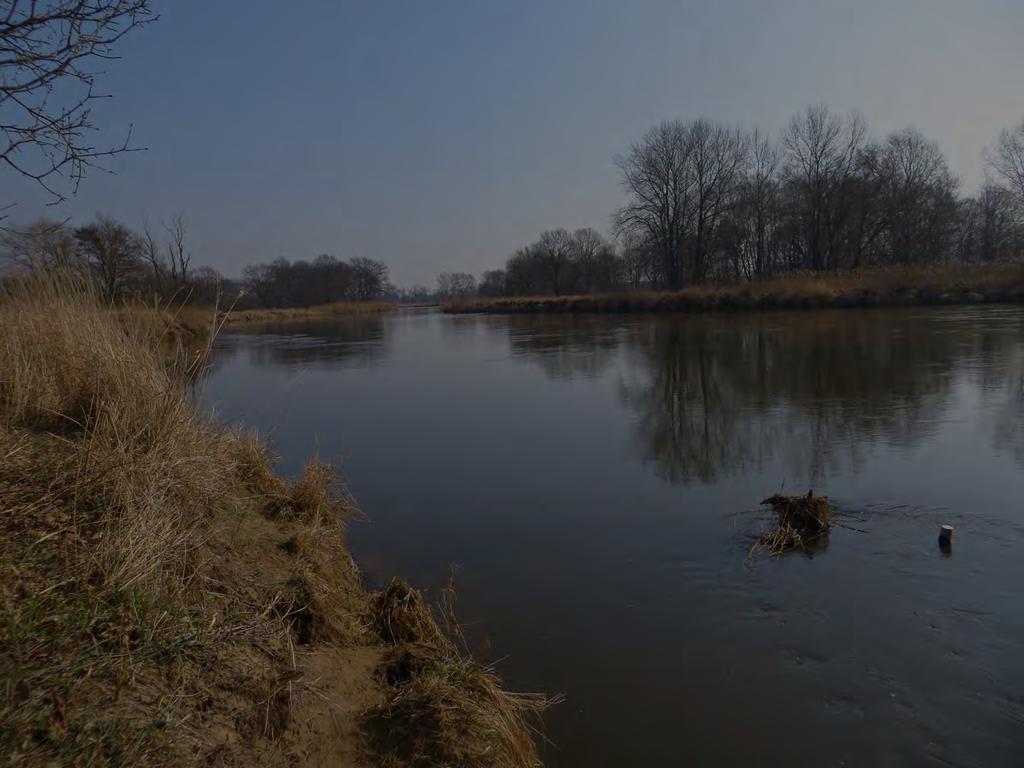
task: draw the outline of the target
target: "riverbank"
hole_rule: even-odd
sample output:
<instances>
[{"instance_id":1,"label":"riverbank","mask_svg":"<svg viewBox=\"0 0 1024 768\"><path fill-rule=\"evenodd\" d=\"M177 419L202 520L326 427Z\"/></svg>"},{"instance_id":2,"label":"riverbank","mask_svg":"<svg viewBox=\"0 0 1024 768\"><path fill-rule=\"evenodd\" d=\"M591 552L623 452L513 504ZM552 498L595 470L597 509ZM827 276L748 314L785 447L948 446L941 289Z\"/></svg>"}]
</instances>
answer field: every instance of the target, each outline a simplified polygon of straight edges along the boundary
<instances>
[{"instance_id":1,"label":"riverbank","mask_svg":"<svg viewBox=\"0 0 1024 768\"><path fill-rule=\"evenodd\" d=\"M338 302L329 304L289 308L232 310L223 314L223 318L228 325L251 323L270 323L289 320L307 320L342 316L375 314L393 311L397 308L398 304L383 302Z\"/></svg>"},{"instance_id":2,"label":"riverbank","mask_svg":"<svg viewBox=\"0 0 1024 768\"><path fill-rule=\"evenodd\" d=\"M329 304L290 308L232 310L218 310L213 306L179 305L168 304L158 307L140 303L129 303L118 306L117 312L124 322L135 325L160 326L152 330L160 333L167 342L178 342L191 348L204 347L211 337L227 326L268 325L285 322L323 319L337 317L374 315L394 311L399 305L388 302L338 302Z\"/></svg>"},{"instance_id":3,"label":"riverbank","mask_svg":"<svg viewBox=\"0 0 1024 768\"><path fill-rule=\"evenodd\" d=\"M355 507L330 466L312 458L301 478L280 478L266 445L257 438L223 429L197 410L185 387L206 360L167 340L173 329L161 315L111 309L85 291L51 281L30 279L0 298L0 670L5 684L0 697L0 747L7 761L23 765L386 765L534 766L538 763L528 722L543 708L542 698L505 693L493 672L464 653L418 592L397 581L378 593L366 588L345 546L344 523Z\"/></svg>"},{"instance_id":4,"label":"riverbank","mask_svg":"<svg viewBox=\"0 0 1024 768\"><path fill-rule=\"evenodd\" d=\"M891 268L832 275L800 274L758 282L689 287L677 292L644 291L572 296L537 296L465 299L442 304L442 311L450 313L608 313L735 311L783 309L850 308L882 306L1024 302L1024 265L1015 263L988 267Z\"/></svg>"}]
</instances>

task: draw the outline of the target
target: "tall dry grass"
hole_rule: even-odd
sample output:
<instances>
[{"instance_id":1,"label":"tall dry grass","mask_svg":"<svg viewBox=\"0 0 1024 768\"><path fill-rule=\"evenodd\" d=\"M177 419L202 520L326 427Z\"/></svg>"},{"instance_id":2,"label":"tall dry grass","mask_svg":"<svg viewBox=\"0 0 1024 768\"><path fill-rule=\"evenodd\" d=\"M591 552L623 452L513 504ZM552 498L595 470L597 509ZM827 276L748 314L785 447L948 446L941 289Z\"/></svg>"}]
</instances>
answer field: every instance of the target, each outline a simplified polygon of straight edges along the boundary
<instances>
[{"instance_id":1,"label":"tall dry grass","mask_svg":"<svg viewBox=\"0 0 1024 768\"><path fill-rule=\"evenodd\" d=\"M337 641L360 634L356 618L366 603L335 519L345 499L334 495L335 477L323 464L288 485L274 475L270 454L254 439L240 437L209 421L195 406L187 384L204 360L180 341L185 332L172 311L140 305L109 306L88 285L70 277L33 275L9 283L0 297L0 648L0 758L31 766L55 764L191 765L216 760L230 737L229 758L245 765L272 753L279 764L287 748L280 740L292 706L278 681L294 669L293 644L300 639L299 625L315 604L322 636ZM259 512L277 506L296 511L287 521L270 520ZM278 551L278 537L297 540L294 556Z\"/></svg>"},{"instance_id":2,"label":"tall dry grass","mask_svg":"<svg viewBox=\"0 0 1024 768\"><path fill-rule=\"evenodd\" d=\"M188 553L196 548L197 524L233 478L234 466L224 457L232 455L234 440L210 424L197 412L182 383L198 363L171 341L159 314L133 311L128 318L117 316L125 310L107 307L88 287L73 279L36 276L11 285L0 301L0 421L9 432L21 430L44 434L52 454L39 460L81 514L95 514L94 558L104 577L124 586L136 584L155 591L181 583Z\"/></svg>"}]
</instances>

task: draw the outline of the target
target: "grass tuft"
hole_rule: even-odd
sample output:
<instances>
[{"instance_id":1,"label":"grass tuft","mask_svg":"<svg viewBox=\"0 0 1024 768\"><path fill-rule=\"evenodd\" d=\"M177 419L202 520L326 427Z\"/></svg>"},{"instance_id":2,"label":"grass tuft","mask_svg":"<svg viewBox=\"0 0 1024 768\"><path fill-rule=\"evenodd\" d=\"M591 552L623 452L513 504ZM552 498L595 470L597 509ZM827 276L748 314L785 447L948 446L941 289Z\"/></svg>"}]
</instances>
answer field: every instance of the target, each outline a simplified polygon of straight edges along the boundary
<instances>
[{"instance_id":1,"label":"grass tuft","mask_svg":"<svg viewBox=\"0 0 1024 768\"><path fill-rule=\"evenodd\" d=\"M291 483L288 492L288 501L283 514L311 525L321 525L328 523L340 524L352 513L353 505L349 496L340 485L332 465L321 461L315 455L308 462L302 475Z\"/></svg>"},{"instance_id":2,"label":"grass tuft","mask_svg":"<svg viewBox=\"0 0 1024 768\"><path fill-rule=\"evenodd\" d=\"M375 630L384 641L392 644L405 643L440 643L442 639L440 631L421 593L398 579L393 579L385 589L373 595L371 604Z\"/></svg>"},{"instance_id":3,"label":"grass tuft","mask_svg":"<svg viewBox=\"0 0 1024 768\"><path fill-rule=\"evenodd\" d=\"M448 614L445 618L449 633L442 631L423 595L399 580L392 580L386 589L372 597L374 625L381 638L395 647L381 662L378 673L388 692L383 702L366 713L366 726L386 766L462 766L466 768L534 768L539 765L531 725L552 702L542 695L505 692L493 669L474 660L464 649L461 632L454 628L449 595Z\"/></svg>"}]
</instances>

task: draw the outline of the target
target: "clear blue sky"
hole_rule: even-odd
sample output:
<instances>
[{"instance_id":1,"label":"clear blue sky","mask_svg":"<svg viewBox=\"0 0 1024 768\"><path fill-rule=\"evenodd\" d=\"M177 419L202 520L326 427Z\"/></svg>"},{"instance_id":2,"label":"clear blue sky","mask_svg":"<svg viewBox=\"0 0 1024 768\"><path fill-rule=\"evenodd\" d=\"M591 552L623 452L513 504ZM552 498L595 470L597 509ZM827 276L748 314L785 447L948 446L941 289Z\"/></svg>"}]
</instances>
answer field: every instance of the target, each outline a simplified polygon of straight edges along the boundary
<instances>
[{"instance_id":1,"label":"clear blue sky","mask_svg":"<svg viewBox=\"0 0 1024 768\"><path fill-rule=\"evenodd\" d=\"M134 122L136 140L150 149L115 161L117 176L89 175L76 199L54 211L77 221L103 210L137 227L147 213L154 221L180 210L187 216L195 259L237 276L245 263L281 257L311 258L321 252L383 259L397 284L432 283L438 271L489 269L545 228L592 226L604 232L622 196L612 159L661 118L706 116L778 132L792 113L813 102L863 111L874 134L912 124L939 140L968 192L982 179L980 153L1000 129L1024 118L1024 3L1019 0L627 0L364 2L265 2L261 0L154 0L163 18L128 41L102 84L116 97L97 107L98 123L114 132ZM20 202L13 218L26 221L43 211L41 196L7 176Z\"/></svg>"}]
</instances>

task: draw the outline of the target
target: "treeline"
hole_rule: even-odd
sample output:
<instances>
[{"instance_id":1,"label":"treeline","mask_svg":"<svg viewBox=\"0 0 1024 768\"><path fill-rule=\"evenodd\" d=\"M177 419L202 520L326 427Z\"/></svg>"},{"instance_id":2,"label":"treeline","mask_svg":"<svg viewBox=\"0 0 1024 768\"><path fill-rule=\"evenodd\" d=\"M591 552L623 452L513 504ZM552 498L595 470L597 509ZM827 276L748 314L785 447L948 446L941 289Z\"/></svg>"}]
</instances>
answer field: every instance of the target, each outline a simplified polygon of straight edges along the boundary
<instances>
[{"instance_id":1,"label":"treeline","mask_svg":"<svg viewBox=\"0 0 1024 768\"><path fill-rule=\"evenodd\" d=\"M66 223L43 218L25 227L11 227L0 231L0 258L18 270L68 272L91 278L106 300L131 297L207 305L218 303L239 308L265 307L269 308L309 306L334 302L379 300L394 293L388 282L388 268L380 262L365 258L343 260L324 254L311 261L282 259L245 267L242 280L229 279L210 267L194 266L184 217L179 214L156 227L146 222L141 233L101 213L90 223L76 227Z\"/></svg>"},{"instance_id":2,"label":"treeline","mask_svg":"<svg viewBox=\"0 0 1024 768\"><path fill-rule=\"evenodd\" d=\"M547 231L536 242L517 251L508 261L505 269L485 271L478 282L472 274L464 272L446 272L438 276L436 289L432 294L422 287L414 287L408 291L413 296L442 302L475 297L497 297L513 295L587 293L611 291L621 287L625 270L614 245L593 229L585 228L571 233L563 229Z\"/></svg>"},{"instance_id":3,"label":"treeline","mask_svg":"<svg viewBox=\"0 0 1024 768\"><path fill-rule=\"evenodd\" d=\"M436 286L433 290L422 284L417 284L402 288L394 288L390 295L393 300L405 304L430 304L474 297L478 295L488 295L486 280L488 273L484 275L485 280L478 285L475 276L467 272L443 272L436 278Z\"/></svg>"},{"instance_id":4,"label":"treeline","mask_svg":"<svg viewBox=\"0 0 1024 768\"><path fill-rule=\"evenodd\" d=\"M1019 257L1024 251L1024 124L1004 132L986 155L986 181L976 196L963 196L938 144L914 129L904 129L881 139L870 139L864 120L856 113L843 116L816 105L795 116L778 138L707 120L662 122L616 160L627 201L613 216L612 242L593 230L550 230L508 258L505 268L484 273L475 293L482 296L563 295L643 288L674 290L693 284L763 279L793 272L838 272L878 266L944 263L985 264Z\"/></svg>"},{"instance_id":5,"label":"treeline","mask_svg":"<svg viewBox=\"0 0 1024 768\"><path fill-rule=\"evenodd\" d=\"M249 294L262 306L272 308L301 307L338 302L361 302L379 300L391 294L392 290L388 280L388 268L382 262L360 256L347 261L328 255L320 255L312 261L298 260L292 262L282 257L269 263L246 266L243 272L243 285Z\"/></svg>"},{"instance_id":6,"label":"treeline","mask_svg":"<svg viewBox=\"0 0 1024 768\"><path fill-rule=\"evenodd\" d=\"M91 222L76 228L68 223L42 218L25 227L9 227L0 232L0 257L16 270L72 273L93 279L102 295L108 301L129 296L205 304L214 304L223 293L237 294L239 287L212 268L192 265L192 254L187 244L187 230L184 217L180 214L154 228L147 220L141 233L106 215L100 214Z\"/></svg>"}]
</instances>

